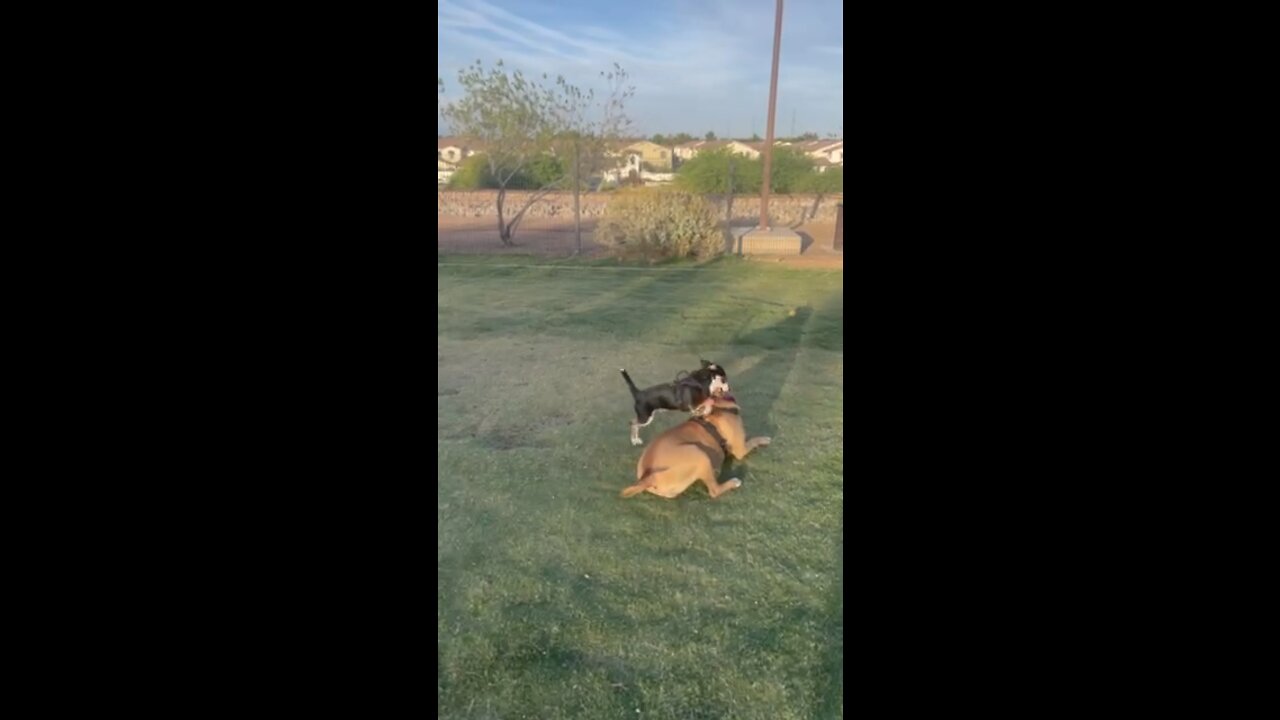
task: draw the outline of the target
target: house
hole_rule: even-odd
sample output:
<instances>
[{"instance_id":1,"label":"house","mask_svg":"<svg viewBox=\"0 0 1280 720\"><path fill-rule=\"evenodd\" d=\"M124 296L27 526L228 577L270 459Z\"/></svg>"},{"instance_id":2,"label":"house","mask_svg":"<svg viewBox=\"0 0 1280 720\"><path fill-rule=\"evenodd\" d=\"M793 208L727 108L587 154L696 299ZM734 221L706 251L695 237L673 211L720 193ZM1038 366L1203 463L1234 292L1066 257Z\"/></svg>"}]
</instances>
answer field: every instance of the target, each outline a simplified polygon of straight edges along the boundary
<instances>
[{"instance_id":1,"label":"house","mask_svg":"<svg viewBox=\"0 0 1280 720\"><path fill-rule=\"evenodd\" d=\"M464 159L482 150L479 143L456 137L438 138L438 159L457 165Z\"/></svg>"},{"instance_id":2,"label":"house","mask_svg":"<svg viewBox=\"0 0 1280 720\"><path fill-rule=\"evenodd\" d=\"M639 155L642 163L646 163L659 171L670 171L674 166L674 156L673 149L647 140L633 140L614 143L607 149L608 154L616 158L622 158L632 153Z\"/></svg>"},{"instance_id":3,"label":"house","mask_svg":"<svg viewBox=\"0 0 1280 720\"><path fill-rule=\"evenodd\" d=\"M457 168L453 164L438 158L438 186L442 186L448 183L449 180Z\"/></svg>"},{"instance_id":4,"label":"house","mask_svg":"<svg viewBox=\"0 0 1280 720\"><path fill-rule=\"evenodd\" d=\"M687 161L703 151L712 151L726 149L730 152L754 159L759 157L763 148L763 143L756 143L734 140L725 141L715 140L710 141L702 140L681 144L674 149L676 158L682 161Z\"/></svg>"},{"instance_id":5,"label":"house","mask_svg":"<svg viewBox=\"0 0 1280 720\"><path fill-rule=\"evenodd\" d=\"M601 177L602 185L619 185L629 178L637 178L643 185L668 184L674 180L674 172L652 172L644 168L644 161L641 152L637 149L625 153L623 162L619 167L604 170Z\"/></svg>"},{"instance_id":6,"label":"house","mask_svg":"<svg viewBox=\"0 0 1280 720\"><path fill-rule=\"evenodd\" d=\"M815 172L822 173L833 167L842 168L842 163L838 164L831 161L826 157L820 157L814 158L813 162Z\"/></svg>"},{"instance_id":7,"label":"house","mask_svg":"<svg viewBox=\"0 0 1280 720\"><path fill-rule=\"evenodd\" d=\"M843 140L836 140L830 139L802 142L798 147L806 154L816 159L824 159L832 164L843 165Z\"/></svg>"},{"instance_id":8,"label":"house","mask_svg":"<svg viewBox=\"0 0 1280 720\"><path fill-rule=\"evenodd\" d=\"M452 137L438 138L438 186L446 184L463 160L477 153L482 149L479 143L462 138Z\"/></svg>"}]
</instances>

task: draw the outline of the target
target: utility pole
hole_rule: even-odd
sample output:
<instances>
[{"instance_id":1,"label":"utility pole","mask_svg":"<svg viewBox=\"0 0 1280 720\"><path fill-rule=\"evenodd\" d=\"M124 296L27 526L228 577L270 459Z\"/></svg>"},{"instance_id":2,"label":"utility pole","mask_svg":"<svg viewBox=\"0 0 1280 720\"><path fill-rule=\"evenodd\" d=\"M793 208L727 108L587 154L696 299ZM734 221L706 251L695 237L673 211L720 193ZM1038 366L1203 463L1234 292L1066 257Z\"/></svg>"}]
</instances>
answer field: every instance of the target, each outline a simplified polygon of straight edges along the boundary
<instances>
[{"instance_id":1,"label":"utility pole","mask_svg":"<svg viewBox=\"0 0 1280 720\"><path fill-rule=\"evenodd\" d=\"M767 126L764 152L760 223L758 229L762 231L769 229L768 203L770 190L770 178L773 149L780 48L780 40L783 10L783 0L776 0L776 8L775 29L772 60L772 70L768 105Z\"/></svg>"}]
</instances>

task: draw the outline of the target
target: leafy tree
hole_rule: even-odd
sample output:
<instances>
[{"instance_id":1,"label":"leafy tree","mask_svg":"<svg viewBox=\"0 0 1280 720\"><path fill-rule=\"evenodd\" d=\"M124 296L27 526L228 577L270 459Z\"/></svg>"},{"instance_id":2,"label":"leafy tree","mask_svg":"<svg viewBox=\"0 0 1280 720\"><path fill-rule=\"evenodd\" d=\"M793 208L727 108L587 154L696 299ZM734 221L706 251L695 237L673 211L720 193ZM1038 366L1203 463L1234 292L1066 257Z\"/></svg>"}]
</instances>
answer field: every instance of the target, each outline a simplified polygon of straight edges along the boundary
<instances>
[{"instance_id":1,"label":"leafy tree","mask_svg":"<svg viewBox=\"0 0 1280 720\"><path fill-rule=\"evenodd\" d=\"M656 134L652 136L651 141L656 144L664 146L667 146L671 141L662 134Z\"/></svg>"},{"instance_id":2,"label":"leafy tree","mask_svg":"<svg viewBox=\"0 0 1280 720\"><path fill-rule=\"evenodd\" d=\"M635 90L624 86L627 74L618 66L601 76L609 82L610 92L597 107L593 90L583 91L559 76L552 83L544 73L541 81L528 79L519 70L508 72L500 60L487 71L479 61L459 72L458 80L464 96L445 106L442 112L454 133L473 139L487 150L483 155L490 179L497 191L496 201L499 237L505 245L514 245L514 232L530 206L583 169L601 163L604 139L615 136L627 124L622 106ZM534 191L523 206L508 216L505 206L507 190L526 186ZM554 164L545 160L551 154Z\"/></svg>"},{"instance_id":3,"label":"leafy tree","mask_svg":"<svg viewBox=\"0 0 1280 720\"><path fill-rule=\"evenodd\" d=\"M695 138L687 133L681 132L668 139L672 145L679 145L693 141Z\"/></svg>"},{"instance_id":4,"label":"leafy tree","mask_svg":"<svg viewBox=\"0 0 1280 720\"><path fill-rule=\"evenodd\" d=\"M536 190L550 185L559 184L566 176L567 171L566 167L567 162L558 157L551 155L541 155L531 160L525 168L515 176L510 187L517 189Z\"/></svg>"},{"instance_id":5,"label":"leafy tree","mask_svg":"<svg viewBox=\"0 0 1280 720\"><path fill-rule=\"evenodd\" d=\"M468 190L492 188L497 186L490 172L487 160L480 153L465 158L449 179L447 188L451 190Z\"/></svg>"},{"instance_id":6,"label":"leafy tree","mask_svg":"<svg viewBox=\"0 0 1280 720\"><path fill-rule=\"evenodd\" d=\"M693 192L719 194L726 193L731 183L734 194L760 192L763 176L763 158L752 159L730 152L726 147L712 151L703 151L681 165L676 178L679 188ZM771 161L770 182L771 191L780 194L812 192L819 175L815 170L812 158L797 150L786 147L774 147Z\"/></svg>"},{"instance_id":7,"label":"leafy tree","mask_svg":"<svg viewBox=\"0 0 1280 720\"><path fill-rule=\"evenodd\" d=\"M799 151L783 146L774 147L771 161L770 182L771 191L781 194L786 194L807 191L806 186L815 174L813 159ZM762 177L762 166L756 173Z\"/></svg>"},{"instance_id":8,"label":"leafy tree","mask_svg":"<svg viewBox=\"0 0 1280 720\"><path fill-rule=\"evenodd\" d=\"M829 167L824 173L813 173L803 185L803 191L818 194L839 193L843 192L843 167Z\"/></svg>"},{"instance_id":9,"label":"leafy tree","mask_svg":"<svg viewBox=\"0 0 1280 720\"><path fill-rule=\"evenodd\" d=\"M704 139L708 141L713 141L717 139L716 135L713 131L709 131L705 134Z\"/></svg>"},{"instance_id":10,"label":"leafy tree","mask_svg":"<svg viewBox=\"0 0 1280 720\"><path fill-rule=\"evenodd\" d=\"M531 160L520 172L513 176L506 188L512 190L537 190L549 184L558 183L566 174L565 163L559 158L552 155L541 155ZM447 188L454 190L497 189L499 185L484 154L478 153L465 158L450 178Z\"/></svg>"},{"instance_id":11,"label":"leafy tree","mask_svg":"<svg viewBox=\"0 0 1280 720\"><path fill-rule=\"evenodd\" d=\"M810 219L815 217L825 195L843 192L843 172L841 167L830 167L823 173L815 172L808 176L802 186L801 192L811 193L815 195L809 214Z\"/></svg>"},{"instance_id":12,"label":"leafy tree","mask_svg":"<svg viewBox=\"0 0 1280 720\"><path fill-rule=\"evenodd\" d=\"M749 158L730 152L726 147L715 150L701 152L681 165L676 177L676 185L682 189L696 193L724 194L729 190L731 182L733 193L747 193L760 191L762 175L762 163L758 160Z\"/></svg>"}]
</instances>

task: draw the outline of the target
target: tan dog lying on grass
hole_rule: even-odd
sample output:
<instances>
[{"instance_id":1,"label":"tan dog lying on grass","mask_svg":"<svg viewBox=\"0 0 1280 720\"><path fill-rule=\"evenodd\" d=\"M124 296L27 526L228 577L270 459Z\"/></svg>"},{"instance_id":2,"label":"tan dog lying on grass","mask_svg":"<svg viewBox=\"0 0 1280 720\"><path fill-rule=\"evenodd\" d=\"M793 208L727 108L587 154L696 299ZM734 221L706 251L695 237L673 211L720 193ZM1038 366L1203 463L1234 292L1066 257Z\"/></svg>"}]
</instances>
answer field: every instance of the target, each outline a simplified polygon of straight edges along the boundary
<instances>
[{"instance_id":1,"label":"tan dog lying on grass","mask_svg":"<svg viewBox=\"0 0 1280 720\"><path fill-rule=\"evenodd\" d=\"M621 491L622 497L630 497L644 491L667 498L673 498L701 479L713 499L743 484L739 478L732 478L723 483L716 482L727 453L740 460L757 447L770 445L769 437L757 437L748 441L738 405L731 395L710 399L696 410L700 414L658 436L643 453L637 465L637 482Z\"/></svg>"}]
</instances>

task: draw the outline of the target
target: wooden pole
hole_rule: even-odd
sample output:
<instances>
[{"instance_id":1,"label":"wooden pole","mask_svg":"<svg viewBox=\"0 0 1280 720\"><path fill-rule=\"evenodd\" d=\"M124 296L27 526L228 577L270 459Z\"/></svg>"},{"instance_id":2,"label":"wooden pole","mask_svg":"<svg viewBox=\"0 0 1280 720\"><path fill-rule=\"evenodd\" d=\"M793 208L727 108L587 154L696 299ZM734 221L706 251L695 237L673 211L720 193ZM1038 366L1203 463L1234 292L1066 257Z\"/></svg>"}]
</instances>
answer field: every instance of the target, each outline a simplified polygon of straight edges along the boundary
<instances>
[{"instance_id":1,"label":"wooden pole","mask_svg":"<svg viewBox=\"0 0 1280 720\"><path fill-rule=\"evenodd\" d=\"M769 229L768 206L770 187L771 163L773 150L780 48L780 39L783 9L783 0L776 0L776 8L775 29L772 60L772 69L767 119L767 128L764 151L763 166L763 177L761 199L761 212L759 226L760 231Z\"/></svg>"}]
</instances>

